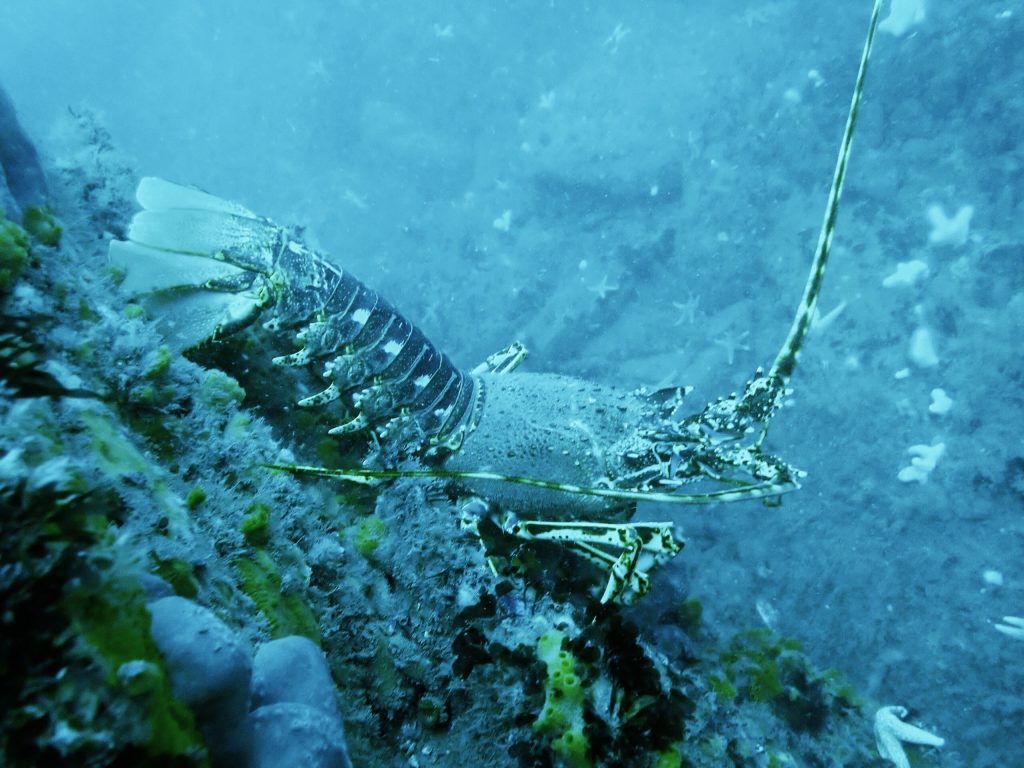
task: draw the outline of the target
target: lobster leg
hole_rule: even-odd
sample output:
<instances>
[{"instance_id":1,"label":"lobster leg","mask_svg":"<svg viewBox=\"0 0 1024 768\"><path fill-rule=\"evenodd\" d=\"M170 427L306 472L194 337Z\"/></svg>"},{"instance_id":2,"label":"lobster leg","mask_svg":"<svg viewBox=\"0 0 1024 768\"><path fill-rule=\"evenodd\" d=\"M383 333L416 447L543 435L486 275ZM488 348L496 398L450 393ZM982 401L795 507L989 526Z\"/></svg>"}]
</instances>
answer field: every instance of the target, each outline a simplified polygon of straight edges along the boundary
<instances>
[{"instance_id":1,"label":"lobster leg","mask_svg":"<svg viewBox=\"0 0 1024 768\"><path fill-rule=\"evenodd\" d=\"M556 541L571 551L608 572L608 581L600 599L601 604L611 601L628 604L647 593L650 588L649 569L668 561L682 550L683 543L673 535L674 523L616 523L522 521L509 514L502 527L507 534L526 540Z\"/></svg>"}]
</instances>

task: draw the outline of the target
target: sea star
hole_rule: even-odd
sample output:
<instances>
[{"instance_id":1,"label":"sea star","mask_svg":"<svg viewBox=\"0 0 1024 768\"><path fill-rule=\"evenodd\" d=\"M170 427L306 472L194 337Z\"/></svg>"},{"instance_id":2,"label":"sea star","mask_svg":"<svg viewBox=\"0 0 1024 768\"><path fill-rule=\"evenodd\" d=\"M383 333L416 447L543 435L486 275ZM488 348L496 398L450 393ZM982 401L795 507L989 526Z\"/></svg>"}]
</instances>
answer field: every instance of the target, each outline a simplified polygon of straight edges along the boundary
<instances>
[{"instance_id":1,"label":"sea star","mask_svg":"<svg viewBox=\"0 0 1024 768\"><path fill-rule=\"evenodd\" d=\"M609 293L619 290L619 285L610 283L606 273L599 283L592 286L588 286L588 289L596 294L600 300L604 300L607 297Z\"/></svg>"},{"instance_id":2,"label":"sea star","mask_svg":"<svg viewBox=\"0 0 1024 768\"><path fill-rule=\"evenodd\" d=\"M900 706L883 706L876 712L874 726L876 745L879 755L899 768L911 768L903 747L902 742L939 747L943 746L944 739L922 729L905 722L901 719L907 715L907 708Z\"/></svg>"}]
</instances>

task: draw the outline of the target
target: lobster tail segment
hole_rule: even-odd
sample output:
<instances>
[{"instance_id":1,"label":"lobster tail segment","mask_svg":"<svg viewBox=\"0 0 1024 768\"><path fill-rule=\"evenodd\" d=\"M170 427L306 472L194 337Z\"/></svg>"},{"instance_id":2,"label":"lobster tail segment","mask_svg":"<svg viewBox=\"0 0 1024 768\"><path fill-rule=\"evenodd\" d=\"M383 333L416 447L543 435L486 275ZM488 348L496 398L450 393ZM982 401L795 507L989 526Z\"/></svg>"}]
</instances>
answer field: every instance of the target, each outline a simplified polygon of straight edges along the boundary
<instances>
[{"instance_id":1,"label":"lobster tail segment","mask_svg":"<svg viewBox=\"0 0 1024 768\"><path fill-rule=\"evenodd\" d=\"M251 322L271 299L270 276L275 258L283 243L282 230L268 220L260 218L242 206L195 189L150 177L141 180L136 197L143 208L131 221L127 241L112 241L109 250L109 263L125 272L122 288L138 300L154 316L169 344L180 352Z\"/></svg>"}]
</instances>

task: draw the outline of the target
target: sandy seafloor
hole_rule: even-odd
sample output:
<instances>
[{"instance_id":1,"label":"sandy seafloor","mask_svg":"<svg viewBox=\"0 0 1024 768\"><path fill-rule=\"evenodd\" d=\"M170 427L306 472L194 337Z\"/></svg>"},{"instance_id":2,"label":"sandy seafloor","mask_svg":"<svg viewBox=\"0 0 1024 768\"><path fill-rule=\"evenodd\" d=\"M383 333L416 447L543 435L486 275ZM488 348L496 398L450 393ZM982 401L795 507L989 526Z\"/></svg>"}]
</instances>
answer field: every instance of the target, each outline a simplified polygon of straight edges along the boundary
<instances>
[{"instance_id":1,"label":"sandy seafloor","mask_svg":"<svg viewBox=\"0 0 1024 768\"><path fill-rule=\"evenodd\" d=\"M68 150L68 110L95 112L136 172L196 185L283 222L305 225L307 238L387 296L460 364L470 366L517 338L530 348L529 370L561 372L622 386L692 384L695 405L739 388L756 367L769 363L787 331L814 245L868 15L869 2L664 2L386 3L310 0L286 3L27 2L8 0L0 8L0 78L49 163ZM808 473L801 490L773 509L755 503L680 509L641 505L641 517L674 519L686 531L687 550L659 574L647 603L685 592L702 600L707 624L720 633L764 625L799 640L816 664L839 669L860 692L883 703L907 705L918 721L948 740L935 765L982 767L1024 765L1024 644L994 630L1004 615L1024 615L1024 223L1024 7L1013 1L931 2L923 19L899 35L879 33L821 304L822 315L842 306L810 339L793 382L794 394L771 428L769 448ZM901 482L911 446L943 443L946 449L926 479ZM913 284L885 285L903 261L926 265ZM951 217L973 206L969 226L942 233L935 210ZM931 336L936 358L911 354L911 337L922 328ZM929 410L937 387L953 401L946 413Z\"/></svg>"}]
</instances>

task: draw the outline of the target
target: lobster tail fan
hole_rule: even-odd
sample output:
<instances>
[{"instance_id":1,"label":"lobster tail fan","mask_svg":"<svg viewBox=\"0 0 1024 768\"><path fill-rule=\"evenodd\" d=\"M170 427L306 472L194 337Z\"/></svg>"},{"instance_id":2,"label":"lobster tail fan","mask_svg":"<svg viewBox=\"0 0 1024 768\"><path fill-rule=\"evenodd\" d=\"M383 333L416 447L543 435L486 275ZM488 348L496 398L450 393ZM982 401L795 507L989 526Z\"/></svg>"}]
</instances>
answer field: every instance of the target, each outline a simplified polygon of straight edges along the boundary
<instances>
[{"instance_id":1,"label":"lobster tail fan","mask_svg":"<svg viewBox=\"0 0 1024 768\"><path fill-rule=\"evenodd\" d=\"M282 231L268 220L259 218L240 205L188 187L151 177L141 180L136 195L144 210L133 216L126 241L112 241L109 247L109 263L124 273L123 289L150 312L171 348L182 351L252 320L268 301L263 276L270 272Z\"/></svg>"}]
</instances>

